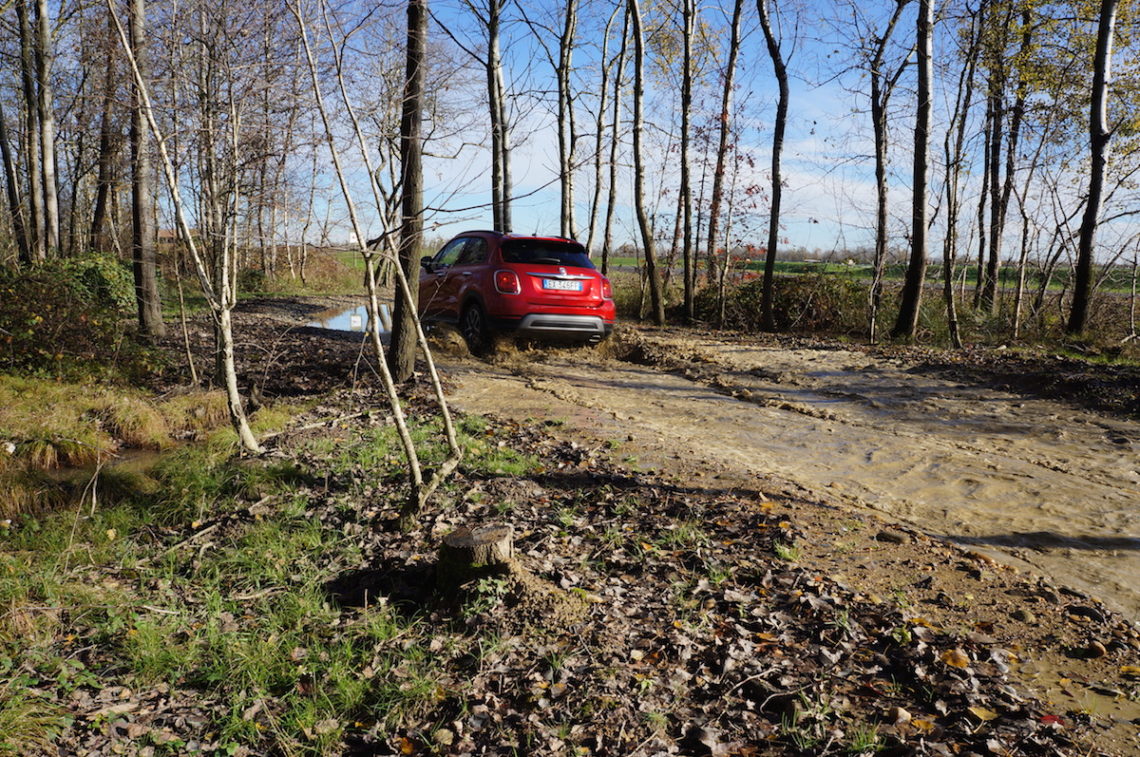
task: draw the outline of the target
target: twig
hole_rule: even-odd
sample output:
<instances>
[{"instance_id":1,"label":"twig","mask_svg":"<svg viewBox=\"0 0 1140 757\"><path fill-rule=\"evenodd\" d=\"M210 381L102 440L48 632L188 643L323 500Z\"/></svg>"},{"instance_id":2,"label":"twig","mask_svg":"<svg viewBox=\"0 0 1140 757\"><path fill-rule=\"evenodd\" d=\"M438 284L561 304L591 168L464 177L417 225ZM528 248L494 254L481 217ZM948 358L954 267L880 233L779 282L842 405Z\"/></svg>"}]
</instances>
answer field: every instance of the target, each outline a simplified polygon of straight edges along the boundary
<instances>
[{"instance_id":1,"label":"twig","mask_svg":"<svg viewBox=\"0 0 1140 757\"><path fill-rule=\"evenodd\" d=\"M174 610L170 610L156 607L148 605L141 605L142 608L150 611L162 614L171 615L177 615L181 612Z\"/></svg>"}]
</instances>

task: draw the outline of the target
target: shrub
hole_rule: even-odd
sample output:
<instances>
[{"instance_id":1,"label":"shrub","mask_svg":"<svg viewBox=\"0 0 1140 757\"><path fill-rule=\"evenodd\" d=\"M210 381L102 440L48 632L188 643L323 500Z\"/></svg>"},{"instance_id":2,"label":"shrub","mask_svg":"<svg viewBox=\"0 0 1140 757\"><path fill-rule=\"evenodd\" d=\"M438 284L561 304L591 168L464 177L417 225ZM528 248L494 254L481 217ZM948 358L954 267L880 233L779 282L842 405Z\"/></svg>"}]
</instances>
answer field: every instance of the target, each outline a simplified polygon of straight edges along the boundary
<instances>
[{"instance_id":1,"label":"shrub","mask_svg":"<svg viewBox=\"0 0 1140 757\"><path fill-rule=\"evenodd\" d=\"M65 261L56 261L27 270L0 269L0 370L37 372L63 378L81 378L96 373L127 373L154 369L154 357L139 346L125 339L124 311L134 303L133 282L129 273L115 260L101 256Z\"/></svg>"},{"instance_id":2,"label":"shrub","mask_svg":"<svg viewBox=\"0 0 1140 757\"><path fill-rule=\"evenodd\" d=\"M778 277L774 283L773 316L777 330L808 333L861 334L866 328L867 288L859 283L832 275L809 275ZM726 295L724 327L750 331L760 330L761 321L762 279L756 279L728 288ZM718 321L717 294L713 286L697 292L695 305L698 318L713 322Z\"/></svg>"}]
</instances>

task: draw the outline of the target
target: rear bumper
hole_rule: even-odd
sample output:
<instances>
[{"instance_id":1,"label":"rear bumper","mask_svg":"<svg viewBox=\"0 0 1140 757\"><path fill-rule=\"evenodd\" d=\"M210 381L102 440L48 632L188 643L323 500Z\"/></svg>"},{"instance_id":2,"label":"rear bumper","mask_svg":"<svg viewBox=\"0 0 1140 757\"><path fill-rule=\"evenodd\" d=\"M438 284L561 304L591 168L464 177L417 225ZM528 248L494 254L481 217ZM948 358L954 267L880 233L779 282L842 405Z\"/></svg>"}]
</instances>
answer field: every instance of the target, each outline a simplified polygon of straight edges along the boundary
<instances>
[{"instance_id":1,"label":"rear bumper","mask_svg":"<svg viewBox=\"0 0 1140 757\"><path fill-rule=\"evenodd\" d=\"M611 333L614 324L608 323L598 316L547 314L529 314L519 319L496 319L495 326L500 329L512 331L520 337L543 339L569 339L589 341L600 341Z\"/></svg>"}]
</instances>

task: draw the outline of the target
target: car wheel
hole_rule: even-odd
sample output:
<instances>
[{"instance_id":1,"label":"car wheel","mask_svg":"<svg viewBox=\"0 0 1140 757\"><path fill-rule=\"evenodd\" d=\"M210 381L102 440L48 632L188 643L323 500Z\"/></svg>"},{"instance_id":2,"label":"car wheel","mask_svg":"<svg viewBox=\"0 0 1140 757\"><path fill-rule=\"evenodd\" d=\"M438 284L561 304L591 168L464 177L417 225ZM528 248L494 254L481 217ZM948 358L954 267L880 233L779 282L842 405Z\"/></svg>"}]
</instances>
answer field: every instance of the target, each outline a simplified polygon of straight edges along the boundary
<instances>
[{"instance_id":1,"label":"car wheel","mask_svg":"<svg viewBox=\"0 0 1140 757\"><path fill-rule=\"evenodd\" d=\"M472 355L479 356L485 356L493 351L493 335L483 308L478 303L471 303L464 310L460 322L460 331Z\"/></svg>"}]
</instances>

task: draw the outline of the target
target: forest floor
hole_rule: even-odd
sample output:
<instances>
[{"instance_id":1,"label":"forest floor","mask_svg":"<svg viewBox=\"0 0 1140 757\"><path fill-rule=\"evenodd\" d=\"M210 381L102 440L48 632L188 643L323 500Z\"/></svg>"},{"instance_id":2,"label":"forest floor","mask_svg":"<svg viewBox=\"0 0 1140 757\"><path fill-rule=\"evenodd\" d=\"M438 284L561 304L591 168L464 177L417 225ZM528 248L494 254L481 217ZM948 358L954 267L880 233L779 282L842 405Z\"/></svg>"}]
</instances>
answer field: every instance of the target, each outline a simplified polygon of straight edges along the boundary
<instances>
[{"instance_id":1,"label":"forest floor","mask_svg":"<svg viewBox=\"0 0 1140 757\"><path fill-rule=\"evenodd\" d=\"M352 297L245 301L235 317L243 381L264 404L289 403L294 415L236 475L245 477L230 504L192 523L148 529L165 566L159 579L140 568L107 571L150 621L126 631L136 641L115 645L64 616L87 670L105 670L102 688L41 686L75 717L57 744L67 753L146 752L421 754L950 754L1123 755L1140 753L1140 647L1136 523L1137 372L1048 356L869 348L816 340L733 336L695 330L627 328L602 346L573 349L503 347L492 360L474 360L447 330L433 337L449 400L462 419L465 461L407 534L394 529L402 489L398 448L368 455L391 424L361 336L305 326L319 310L358 304ZM518 555L509 570L443 595L434 590L433 565L441 538L455 527L511 524ZM236 583L252 557L238 552L268 522L291 546L271 575L209 601L198 584L206 575ZM238 671L203 673L235 640L278 651L277 682L262 689ZM318 611L269 634L266 620L305 592L316 592ZM407 399L422 434L431 428L433 404L422 377ZM143 630L188 655L176 665L155 651L138 662ZM201 362L208 354L209 330L203 320L191 324L189 339ZM264 477L287 466L284 490ZM386 613L393 630L377 635L377 617ZM183 335L174 332L168 345L176 357Z\"/></svg>"}]
</instances>

